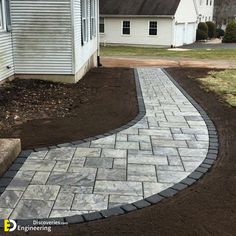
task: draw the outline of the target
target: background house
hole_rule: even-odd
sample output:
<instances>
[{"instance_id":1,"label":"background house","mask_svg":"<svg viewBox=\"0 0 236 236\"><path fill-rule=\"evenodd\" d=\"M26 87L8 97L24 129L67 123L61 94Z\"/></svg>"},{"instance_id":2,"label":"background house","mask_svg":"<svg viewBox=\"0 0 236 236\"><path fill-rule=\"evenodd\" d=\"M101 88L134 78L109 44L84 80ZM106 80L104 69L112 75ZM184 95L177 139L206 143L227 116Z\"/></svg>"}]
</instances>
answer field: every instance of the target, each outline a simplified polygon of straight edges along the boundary
<instances>
[{"instance_id":1,"label":"background house","mask_svg":"<svg viewBox=\"0 0 236 236\"><path fill-rule=\"evenodd\" d=\"M214 2L214 0L195 0L195 3L197 7L198 17L198 22L202 22L213 21Z\"/></svg>"},{"instance_id":2,"label":"background house","mask_svg":"<svg viewBox=\"0 0 236 236\"><path fill-rule=\"evenodd\" d=\"M204 13L208 17L206 20L212 19L213 9L213 0L209 0L209 3L205 2L200 4L199 0L130 0L100 0L100 40L102 44L116 44L135 45L176 47L185 44L192 44L196 39L196 28L199 21L199 13L201 15L206 4L209 5L209 13Z\"/></svg>"},{"instance_id":3,"label":"background house","mask_svg":"<svg viewBox=\"0 0 236 236\"><path fill-rule=\"evenodd\" d=\"M76 82L92 67L96 65L97 61L98 41L98 17L99 15L98 0L49 0L32 1L24 0L0 0L0 81L11 76L19 78L29 78L44 79L67 82Z\"/></svg>"}]
</instances>

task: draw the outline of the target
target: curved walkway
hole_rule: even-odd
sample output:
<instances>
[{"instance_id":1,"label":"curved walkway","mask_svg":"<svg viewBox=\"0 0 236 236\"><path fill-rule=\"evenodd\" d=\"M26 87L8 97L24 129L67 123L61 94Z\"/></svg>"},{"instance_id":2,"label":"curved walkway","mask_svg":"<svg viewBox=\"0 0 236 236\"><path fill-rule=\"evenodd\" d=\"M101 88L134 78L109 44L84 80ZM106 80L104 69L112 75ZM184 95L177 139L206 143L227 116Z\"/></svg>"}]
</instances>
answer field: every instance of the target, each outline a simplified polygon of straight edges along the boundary
<instances>
[{"instance_id":1,"label":"curved walkway","mask_svg":"<svg viewBox=\"0 0 236 236\"><path fill-rule=\"evenodd\" d=\"M146 115L132 127L107 137L78 145L74 147L65 147L44 151L32 152L0 198L0 219L9 217L14 219L62 217L102 210L137 201L162 191L179 182L185 178L199 166L207 156L209 144L208 129L203 119L197 110L172 82L169 78L161 69L153 68L139 68L138 73L144 102L146 109Z\"/></svg>"}]
</instances>

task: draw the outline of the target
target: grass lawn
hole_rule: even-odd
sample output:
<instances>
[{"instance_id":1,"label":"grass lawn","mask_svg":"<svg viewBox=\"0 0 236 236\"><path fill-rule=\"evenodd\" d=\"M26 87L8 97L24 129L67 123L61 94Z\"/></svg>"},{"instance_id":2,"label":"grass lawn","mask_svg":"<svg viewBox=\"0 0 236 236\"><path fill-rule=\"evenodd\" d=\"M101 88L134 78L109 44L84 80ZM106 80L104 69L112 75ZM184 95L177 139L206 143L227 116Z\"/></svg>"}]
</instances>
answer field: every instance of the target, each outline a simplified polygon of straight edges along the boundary
<instances>
[{"instance_id":1,"label":"grass lawn","mask_svg":"<svg viewBox=\"0 0 236 236\"><path fill-rule=\"evenodd\" d=\"M235 60L236 58L236 48L234 49L210 49L212 50L204 49L193 49L189 51L172 51L165 49L156 48L152 48L121 46L102 46L101 49L101 55L104 56L118 56L122 57L123 56L138 57L142 56L155 58L156 57L174 57L178 58L182 57L184 58L205 59L218 59Z\"/></svg>"},{"instance_id":2,"label":"grass lawn","mask_svg":"<svg viewBox=\"0 0 236 236\"><path fill-rule=\"evenodd\" d=\"M217 94L225 101L230 105L234 107L236 107L236 69L231 69L233 70L226 70L218 72L214 71L210 72L208 76L205 78L199 78L198 80L202 83L205 90L210 91L208 90L213 91Z\"/></svg>"}]
</instances>

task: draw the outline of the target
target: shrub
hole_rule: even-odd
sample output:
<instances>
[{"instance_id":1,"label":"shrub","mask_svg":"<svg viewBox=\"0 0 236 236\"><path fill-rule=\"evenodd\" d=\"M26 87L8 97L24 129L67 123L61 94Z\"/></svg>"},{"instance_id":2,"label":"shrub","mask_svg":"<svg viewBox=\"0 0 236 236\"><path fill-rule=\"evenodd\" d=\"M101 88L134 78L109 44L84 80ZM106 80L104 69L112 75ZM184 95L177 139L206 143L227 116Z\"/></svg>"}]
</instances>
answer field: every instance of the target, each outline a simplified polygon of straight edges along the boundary
<instances>
[{"instance_id":1,"label":"shrub","mask_svg":"<svg viewBox=\"0 0 236 236\"><path fill-rule=\"evenodd\" d=\"M204 31L208 36L208 25L204 22L200 22L198 25L198 29Z\"/></svg>"},{"instance_id":2,"label":"shrub","mask_svg":"<svg viewBox=\"0 0 236 236\"><path fill-rule=\"evenodd\" d=\"M236 22L234 21L233 21L229 23L226 28L225 34L223 40L224 43L236 43Z\"/></svg>"},{"instance_id":3,"label":"shrub","mask_svg":"<svg viewBox=\"0 0 236 236\"><path fill-rule=\"evenodd\" d=\"M211 40L211 38L215 38L216 34L216 26L213 22L210 21L206 22L206 23L208 27L208 36Z\"/></svg>"},{"instance_id":4,"label":"shrub","mask_svg":"<svg viewBox=\"0 0 236 236\"><path fill-rule=\"evenodd\" d=\"M219 38L223 37L225 34L224 30L219 28L217 29L216 30L216 37Z\"/></svg>"},{"instance_id":5,"label":"shrub","mask_svg":"<svg viewBox=\"0 0 236 236\"><path fill-rule=\"evenodd\" d=\"M208 38L208 27L206 23L202 22L201 21L198 25L196 40L204 40Z\"/></svg>"},{"instance_id":6,"label":"shrub","mask_svg":"<svg viewBox=\"0 0 236 236\"><path fill-rule=\"evenodd\" d=\"M199 40L206 40L208 37L207 33L202 30L198 29L197 30L196 38L197 42Z\"/></svg>"}]
</instances>

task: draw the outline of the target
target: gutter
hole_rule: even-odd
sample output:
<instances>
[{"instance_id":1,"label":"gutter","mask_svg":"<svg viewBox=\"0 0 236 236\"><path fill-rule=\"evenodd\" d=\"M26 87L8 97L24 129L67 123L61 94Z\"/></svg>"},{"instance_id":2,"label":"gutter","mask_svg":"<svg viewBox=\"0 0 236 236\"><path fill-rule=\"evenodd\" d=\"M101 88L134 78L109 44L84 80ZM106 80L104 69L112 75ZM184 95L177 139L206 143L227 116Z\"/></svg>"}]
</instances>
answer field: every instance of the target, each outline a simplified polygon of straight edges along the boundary
<instances>
[{"instance_id":1,"label":"gutter","mask_svg":"<svg viewBox=\"0 0 236 236\"><path fill-rule=\"evenodd\" d=\"M174 17L174 15L120 15L104 14L100 14L100 17L115 18L126 18L124 17L129 18L157 18L155 17L160 18L169 18L173 19Z\"/></svg>"}]
</instances>

